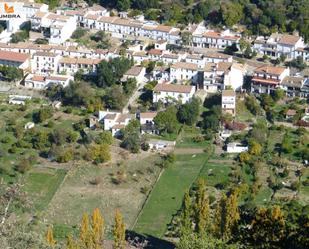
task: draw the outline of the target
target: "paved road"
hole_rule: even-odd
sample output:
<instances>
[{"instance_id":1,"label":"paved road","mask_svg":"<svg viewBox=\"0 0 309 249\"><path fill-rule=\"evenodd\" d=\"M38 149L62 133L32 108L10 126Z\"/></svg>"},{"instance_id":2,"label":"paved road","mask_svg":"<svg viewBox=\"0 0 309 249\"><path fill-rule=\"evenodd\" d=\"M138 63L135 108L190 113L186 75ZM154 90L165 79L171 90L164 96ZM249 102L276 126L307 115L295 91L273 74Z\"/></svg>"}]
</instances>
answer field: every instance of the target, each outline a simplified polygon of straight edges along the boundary
<instances>
[{"instance_id":1,"label":"paved road","mask_svg":"<svg viewBox=\"0 0 309 249\"><path fill-rule=\"evenodd\" d=\"M142 93L142 90L146 84L147 84L148 80L147 78L144 78L143 82L141 82L135 90L134 92L129 99L122 112L125 113L129 113L129 106L133 106L135 103L135 102L139 97Z\"/></svg>"}]
</instances>

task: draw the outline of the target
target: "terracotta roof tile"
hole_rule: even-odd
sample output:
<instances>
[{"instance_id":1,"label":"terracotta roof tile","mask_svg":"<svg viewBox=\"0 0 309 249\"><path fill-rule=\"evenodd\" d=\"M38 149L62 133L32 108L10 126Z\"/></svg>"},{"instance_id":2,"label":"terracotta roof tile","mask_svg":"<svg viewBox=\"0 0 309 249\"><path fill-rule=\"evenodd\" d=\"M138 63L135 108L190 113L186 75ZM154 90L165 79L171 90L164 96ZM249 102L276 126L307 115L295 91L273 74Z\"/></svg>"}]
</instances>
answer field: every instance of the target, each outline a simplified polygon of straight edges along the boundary
<instances>
[{"instance_id":1,"label":"terracotta roof tile","mask_svg":"<svg viewBox=\"0 0 309 249\"><path fill-rule=\"evenodd\" d=\"M190 93L192 90L193 86L189 85L185 85L171 84L158 84L154 87L154 91L172 92L185 93Z\"/></svg>"},{"instance_id":2,"label":"terracotta roof tile","mask_svg":"<svg viewBox=\"0 0 309 249\"><path fill-rule=\"evenodd\" d=\"M30 58L30 54L26 54L13 52L7 51L0 51L0 60L12 61L17 62L22 62L22 63L26 61L26 60Z\"/></svg>"}]
</instances>

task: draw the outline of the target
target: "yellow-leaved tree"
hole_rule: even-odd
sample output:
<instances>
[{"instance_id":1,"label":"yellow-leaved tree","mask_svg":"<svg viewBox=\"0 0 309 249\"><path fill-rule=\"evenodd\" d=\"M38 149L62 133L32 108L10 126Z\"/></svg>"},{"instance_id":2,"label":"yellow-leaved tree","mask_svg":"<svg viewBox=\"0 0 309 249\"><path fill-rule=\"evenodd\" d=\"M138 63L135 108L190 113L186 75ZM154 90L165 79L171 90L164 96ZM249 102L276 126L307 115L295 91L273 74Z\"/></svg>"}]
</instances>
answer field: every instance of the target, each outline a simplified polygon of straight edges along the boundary
<instances>
[{"instance_id":1,"label":"yellow-leaved tree","mask_svg":"<svg viewBox=\"0 0 309 249\"><path fill-rule=\"evenodd\" d=\"M100 211L99 208L97 208L93 210L92 219L92 227L94 239L95 244L98 245L102 244L103 243L104 233L104 220Z\"/></svg>"},{"instance_id":2,"label":"yellow-leaved tree","mask_svg":"<svg viewBox=\"0 0 309 249\"><path fill-rule=\"evenodd\" d=\"M53 232L53 231L51 227L48 227L47 233L46 234L46 238L47 244L53 247L54 245L55 247L56 241L55 239L54 241Z\"/></svg>"},{"instance_id":3,"label":"yellow-leaved tree","mask_svg":"<svg viewBox=\"0 0 309 249\"><path fill-rule=\"evenodd\" d=\"M126 245L125 236L125 226L122 215L121 214L119 210L116 210L115 217L115 222L113 231L114 239L114 243L113 248L116 249L124 249Z\"/></svg>"}]
</instances>

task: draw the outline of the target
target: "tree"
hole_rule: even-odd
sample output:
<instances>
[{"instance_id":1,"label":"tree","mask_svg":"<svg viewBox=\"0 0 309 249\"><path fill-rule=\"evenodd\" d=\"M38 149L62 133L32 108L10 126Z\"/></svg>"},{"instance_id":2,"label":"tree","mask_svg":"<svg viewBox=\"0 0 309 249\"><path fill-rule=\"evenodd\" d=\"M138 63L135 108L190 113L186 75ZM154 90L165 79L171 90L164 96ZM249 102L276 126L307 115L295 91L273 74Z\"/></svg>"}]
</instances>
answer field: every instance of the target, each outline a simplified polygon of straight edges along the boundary
<instances>
[{"instance_id":1,"label":"tree","mask_svg":"<svg viewBox=\"0 0 309 249\"><path fill-rule=\"evenodd\" d=\"M103 98L106 107L108 108L115 109L119 110L122 109L125 104L126 97L121 86L118 85L114 85L116 86L112 86L109 90L108 88L106 95Z\"/></svg>"},{"instance_id":2,"label":"tree","mask_svg":"<svg viewBox=\"0 0 309 249\"><path fill-rule=\"evenodd\" d=\"M24 42L29 38L29 32L25 31L27 30L23 30L12 34L11 38L11 42L13 43Z\"/></svg>"},{"instance_id":3,"label":"tree","mask_svg":"<svg viewBox=\"0 0 309 249\"><path fill-rule=\"evenodd\" d=\"M181 33L181 37L182 45L187 46L191 44L192 40L192 33L185 31Z\"/></svg>"},{"instance_id":4,"label":"tree","mask_svg":"<svg viewBox=\"0 0 309 249\"><path fill-rule=\"evenodd\" d=\"M80 249L80 248L77 242L75 242L72 236L73 235L68 235L67 238L66 249Z\"/></svg>"},{"instance_id":5,"label":"tree","mask_svg":"<svg viewBox=\"0 0 309 249\"><path fill-rule=\"evenodd\" d=\"M110 149L108 144L95 144L90 147L90 155L92 160L97 163L101 163L109 161L111 158Z\"/></svg>"},{"instance_id":6,"label":"tree","mask_svg":"<svg viewBox=\"0 0 309 249\"><path fill-rule=\"evenodd\" d=\"M99 31L90 37L90 39L96 42L96 44L97 48L102 49L106 49L110 48L111 44L109 39L106 33L105 32L100 30L101 31Z\"/></svg>"},{"instance_id":7,"label":"tree","mask_svg":"<svg viewBox=\"0 0 309 249\"><path fill-rule=\"evenodd\" d=\"M53 235L53 231L51 227L49 227L46 234L46 238L47 244L53 247L55 246L56 242L54 239Z\"/></svg>"},{"instance_id":8,"label":"tree","mask_svg":"<svg viewBox=\"0 0 309 249\"><path fill-rule=\"evenodd\" d=\"M180 241L177 244L176 249L235 249L240 248L236 245L224 242L223 240L217 239L211 236L200 236L190 233L192 234L186 234L180 237Z\"/></svg>"},{"instance_id":9,"label":"tree","mask_svg":"<svg viewBox=\"0 0 309 249\"><path fill-rule=\"evenodd\" d=\"M113 144L114 139L111 132L109 131L102 131L99 135L95 137L95 142L98 144L106 144L110 145Z\"/></svg>"},{"instance_id":10,"label":"tree","mask_svg":"<svg viewBox=\"0 0 309 249\"><path fill-rule=\"evenodd\" d=\"M250 141L250 145L249 143L250 147L249 152L251 155L255 155L257 156L261 154L262 150L262 146L258 143L255 141Z\"/></svg>"},{"instance_id":11,"label":"tree","mask_svg":"<svg viewBox=\"0 0 309 249\"><path fill-rule=\"evenodd\" d=\"M125 236L125 224L124 224L122 216L119 210L116 210L115 217L115 222L113 231L114 239L114 249L124 249L126 245Z\"/></svg>"},{"instance_id":12,"label":"tree","mask_svg":"<svg viewBox=\"0 0 309 249\"><path fill-rule=\"evenodd\" d=\"M117 0L116 6L118 10L123 11L127 11L131 6L131 1L129 0Z\"/></svg>"},{"instance_id":13,"label":"tree","mask_svg":"<svg viewBox=\"0 0 309 249\"><path fill-rule=\"evenodd\" d=\"M89 218L87 213L84 213L82 219L82 221L80 231L80 239L82 242L86 240L87 235L89 231Z\"/></svg>"},{"instance_id":14,"label":"tree","mask_svg":"<svg viewBox=\"0 0 309 249\"><path fill-rule=\"evenodd\" d=\"M195 196L195 203L194 207L195 215L195 229L197 233L202 234L209 231L209 200L206 194L206 185L204 180L203 179L199 179L198 181L197 188Z\"/></svg>"},{"instance_id":15,"label":"tree","mask_svg":"<svg viewBox=\"0 0 309 249\"><path fill-rule=\"evenodd\" d=\"M164 133L177 133L179 128L179 124L177 118L177 110L175 106L169 106L165 111L159 112L155 118L154 117L154 122L159 130Z\"/></svg>"},{"instance_id":16,"label":"tree","mask_svg":"<svg viewBox=\"0 0 309 249\"><path fill-rule=\"evenodd\" d=\"M284 98L285 96L285 91L282 89L279 89L275 90L275 91L273 95L273 98L275 102L276 102Z\"/></svg>"},{"instance_id":17,"label":"tree","mask_svg":"<svg viewBox=\"0 0 309 249\"><path fill-rule=\"evenodd\" d=\"M92 230L91 230L89 221L89 217L87 213L84 213L82 219L82 221L80 229L80 240L83 246L84 246L88 249L92 249L94 247L93 234Z\"/></svg>"},{"instance_id":18,"label":"tree","mask_svg":"<svg viewBox=\"0 0 309 249\"><path fill-rule=\"evenodd\" d=\"M79 39L84 36L87 32L87 30L80 27L78 27L73 33L71 37L73 39Z\"/></svg>"},{"instance_id":19,"label":"tree","mask_svg":"<svg viewBox=\"0 0 309 249\"><path fill-rule=\"evenodd\" d=\"M223 195L217 207L215 217L215 230L217 235L224 240L226 240L230 239L230 238L237 226L237 224L240 218L240 216L238 208L238 192L234 189L230 194L229 196Z\"/></svg>"},{"instance_id":20,"label":"tree","mask_svg":"<svg viewBox=\"0 0 309 249\"><path fill-rule=\"evenodd\" d=\"M96 209L93 210L92 219L92 225L94 240L96 245L98 245L102 244L103 239L104 235L104 220L100 211L97 207Z\"/></svg>"},{"instance_id":21,"label":"tree","mask_svg":"<svg viewBox=\"0 0 309 249\"><path fill-rule=\"evenodd\" d=\"M254 244L255 248L283 248L283 241L286 236L286 224L284 215L282 211L279 206L275 206L268 209L263 207L258 210L257 213L251 223L251 229L248 231L253 244Z\"/></svg>"},{"instance_id":22,"label":"tree","mask_svg":"<svg viewBox=\"0 0 309 249\"><path fill-rule=\"evenodd\" d=\"M138 153L140 149L141 145L140 134L140 123L136 120L132 120L124 129L122 132L123 134L123 139L121 143L121 147L125 148L125 149L129 150L133 153Z\"/></svg>"},{"instance_id":23,"label":"tree","mask_svg":"<svg viewBox=\"0 0 309 249\"><path fill-rule=\"evenodd\" d=\"M191 232L192 228L192 223L191 218L193 210L192 209L192 203L189 191L185 191L187 192L185 193L182 205L181 222L181 226L180 230L182 236L183 233L189 232L187 231Z\"/></svg>"},{"instance_id":24,"label":"tree","mask_svg":"<svg viewBox=\"0 0 309 249\"><path fill-rule=\"evenodd\" d=\"M177 117L179 121L179 122L184 123L188 125L193 125L197 121L200 111L200 100L197 98L193 98L191 101L180 106L178 111L177 112Z\"/></svg>"},{"instance_id":25,"label":"tree","mask_svg":"<svg viewBox=\"0 0 309 249\"><path fill-rule=\"evenodd\" d=\"M38 123L41 123L52 117L53 113L53 111L51 107L44 107L46 108L41 108L37 113L34 118L34 121Z\"/></svg>"},{"instance_id":26,"label":"tree","mask_svg":"<svg viewBox=\"0 0 309 249\"><path fill-rule=\"evenodd\" d=\"M220 9L221 14L222 12L222 17L224 24L230 27L240 22L240 21L243 17L243 7L242 5L238 3L229 2L225 2L221 4Z\"/></svg>"},{"instance_id":27,"label":"tree","mask_svg":"<svg viewBox=\"0 0 309 249\"><path fill-rule=\"evenodd\" d=\"M134 78L130 78L125 82L123 84L123 89L126 95L130 96L134 91L136 89L137 83L136 79Z\"/></svg>"},{"instance_id":28,"label":"tree","mask_svg":"<svg viewBox=\"0 0 309 249\"><path fill-rule=\"evenodd\" d=\"M302 57L300 56L298 57L295 59L294 59L288 63L288 66L293 67L299 70L300 71L304 70L307 66Z\"/></svg>"}]
</instances>

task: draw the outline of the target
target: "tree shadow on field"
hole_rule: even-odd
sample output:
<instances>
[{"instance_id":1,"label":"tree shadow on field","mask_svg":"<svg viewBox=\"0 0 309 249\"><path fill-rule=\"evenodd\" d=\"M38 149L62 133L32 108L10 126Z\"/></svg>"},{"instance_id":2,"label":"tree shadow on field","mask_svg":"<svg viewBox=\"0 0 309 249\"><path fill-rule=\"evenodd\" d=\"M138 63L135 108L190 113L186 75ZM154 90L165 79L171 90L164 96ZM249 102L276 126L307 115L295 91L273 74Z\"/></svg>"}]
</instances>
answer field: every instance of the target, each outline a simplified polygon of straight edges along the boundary
<instances>
[{"instance_id":1,"label":"tree shadow on field","mask_svg":"<svg viewBox=\"0 0 309 249\"><path fill-rule=\"evenodd\" d=\"M143 248L148 249L175 249L175 245L172 243L168 241L149 235L143 235L130 230L127 230L126 233L126 239L140 244L146 241L148 242L146 246Z\"/></svg>"}]
</instances>

